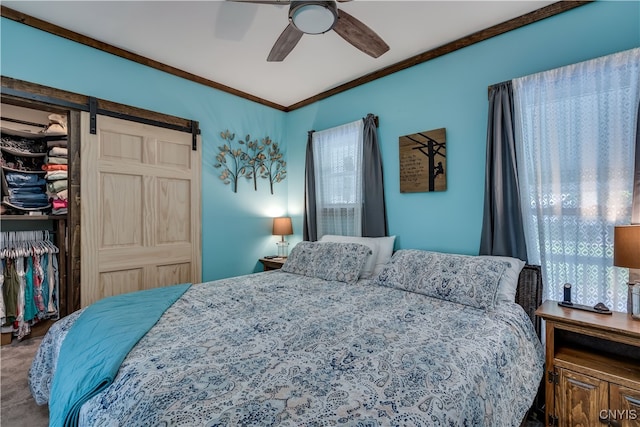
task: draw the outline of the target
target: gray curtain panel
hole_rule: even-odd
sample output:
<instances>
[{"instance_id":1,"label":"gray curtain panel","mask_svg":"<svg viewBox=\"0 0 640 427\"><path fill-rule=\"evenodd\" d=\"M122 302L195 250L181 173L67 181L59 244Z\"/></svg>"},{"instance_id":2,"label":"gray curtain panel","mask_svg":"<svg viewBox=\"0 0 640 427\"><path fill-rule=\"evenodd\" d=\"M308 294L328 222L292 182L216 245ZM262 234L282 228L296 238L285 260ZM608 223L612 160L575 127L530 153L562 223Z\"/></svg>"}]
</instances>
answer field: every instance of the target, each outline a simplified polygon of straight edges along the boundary
<instances>
[{"instance_id":1,"label":"gray curtain panel","mask_svg":"<svg viewBox=\"0 0 640 427\"><path fill-rule=\"evenodd\" d=\"M635 154L634 179L632 206L632 215L631 224L640 224L640 104L638 107L636 129Z\"/></svg>"},{"instance_id":2,"label":"gray curtain panel","mask_svg":"<svg viewBox=\"0 0 640 427\"><path fill-rule=\"evenodd\" d=\"M306 149L305 172L305 207L303 217L303 240L308 241L317 241L317 231L315 181L315 174L312 137L314 131L308 131L308 140Z\"/></svg>"},{"instance_id":3,"label":"gray curtain panel","mask_svg":"<svg viewBox=\"0 0 640 427\"><path fill-rule=\"evenodd\" d=\"M384 194L383 182L382 161L378 143L376 122L374 114L369 114L364 118L363 141L363 198L364 202L362 220L362 236L367 237L381 237L387 235L387 221Z\"/></svg>"},{"instance_id":4,"label":"gray curtain panel","mask_svg":"<svg viewBox=\"0 0 640 427\"><path fill-rule=\"evenodd\" d=\"M527 255L520 202L515 149L515 138L513 110L513 92L512 85L510 81L494 85L490 88L488 117L484 213L479 255L487 255L510 256L527 261Z\"/></svg>"}]
</instances>

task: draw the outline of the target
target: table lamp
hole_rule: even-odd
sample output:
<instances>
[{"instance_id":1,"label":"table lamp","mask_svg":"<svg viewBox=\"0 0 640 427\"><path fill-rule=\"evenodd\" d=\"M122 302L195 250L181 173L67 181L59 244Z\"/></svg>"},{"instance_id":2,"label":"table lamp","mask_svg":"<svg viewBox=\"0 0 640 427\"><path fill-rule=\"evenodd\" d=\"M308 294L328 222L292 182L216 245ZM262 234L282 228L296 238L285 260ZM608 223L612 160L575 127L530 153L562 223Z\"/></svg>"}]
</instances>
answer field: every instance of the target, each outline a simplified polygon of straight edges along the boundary
<instances>
[{"instance_id":1,"label":"table lamp","mask_svg":"<svg viewBox=\"0 0 640 427\"><path fill-rule=\"evenodd\" d=\"M613 262L614 266L629 268L630 272L627 308L627 312L635 318L640 315L640 307L636 306L640 304L639 300L634 308L634 298L638 300L638 296L634 294L634 288L637 287L636 291L640 290L640 275L637 269L640 269L640 225L628 225L626 226L614 226L614 258Z\"/></svg>"},{"instance_id":2,"label":"table lamp","mask_svg":"<svg viewBox=\"0 0 640 427\"><path fill-rule=\"evenodd\" d=\"M288 247L289 243L285 241L284 236L293 234L292 226L292 222L290 217L278 217L273 219L273 224L272 235L281 235L281 240L277 242L278 250L278 256L281 257L286 258L288 254Z\"/></svg>"}]
</instances>

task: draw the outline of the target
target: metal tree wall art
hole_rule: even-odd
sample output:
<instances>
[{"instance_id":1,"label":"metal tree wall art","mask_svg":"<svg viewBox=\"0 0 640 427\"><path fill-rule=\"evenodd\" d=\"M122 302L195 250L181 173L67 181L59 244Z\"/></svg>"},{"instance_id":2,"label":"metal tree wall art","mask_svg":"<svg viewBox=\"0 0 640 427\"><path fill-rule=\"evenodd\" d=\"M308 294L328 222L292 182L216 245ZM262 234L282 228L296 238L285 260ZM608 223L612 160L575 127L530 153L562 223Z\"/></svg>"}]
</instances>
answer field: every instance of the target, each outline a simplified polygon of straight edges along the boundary
<instances>
[{"instance_id":1,"label":"metal tree wall art","mask_svg":"<svg viewBox=\"0 0 640 427\"><path fill-rule=\"evenodd\" d=\"M262 139L263 145L267 150L267 156L262 162L261 177L269 180L271 193L273 195L273 186L274 182L280 182L286 178L286 163L283 159L283 156L279 149L278 143L271 141L269 137Z\"/></svg>"},{"instance_id":2,"label":"metal tree wall art","mask_svg":"<svg viewBox=\"0 0 640 427\"><path fill-rule=\"evenodd\" d=\"M244 156L244 152L240 149L233 149L232 143L236 136L227 130L220 133L221 138L227 142L222 146L218 147L220 152L216 157L217 162L213 167L220 168L224 168L219 178L227 185L231 183L233 192L237 192L237 184L239 176L242 174L242 157ZM244 144L241 140L239 144Z\"/></svg>"},{"instance_id":3,"label":"metal tree wall art","mask_svg":"<svg viewBox=\"0 0 640 427\"><path fill-rule=\"evenodd\" d=\"M273 194L273 184L284 180L286 176L286 163L277 143L272 141L268 136L260 140L256 139L252 141L250 135L246 135L244 140L240 139L236 143L242 147L235 149L233 143L236 134L226 130L219 135L226 142L218 148L220 152L216 157L217 162L214 167L223 169L219 178L226 184L232 184L232 192L237 192L238 179L243 176L248 180L253 180L254 191L257 191L257 182L258 178L269 180L271 194Z\"/></svg>"},{"instance_id":4,"label":"metal tree wall art","mask_svg":"<svg viewBox=\"0 0 640 427\"><path fill-rule=\"evenodd\" d=\"M242 171L244 175L248 180L253 179L254 191L257 191L257 179L259 174L264 167L262 164L265 158L264 152L264 145L260 145L257 139L251 142L248 134L245 138L247 149L245 160L245 165Z\"/></svg>"}]
</instances>

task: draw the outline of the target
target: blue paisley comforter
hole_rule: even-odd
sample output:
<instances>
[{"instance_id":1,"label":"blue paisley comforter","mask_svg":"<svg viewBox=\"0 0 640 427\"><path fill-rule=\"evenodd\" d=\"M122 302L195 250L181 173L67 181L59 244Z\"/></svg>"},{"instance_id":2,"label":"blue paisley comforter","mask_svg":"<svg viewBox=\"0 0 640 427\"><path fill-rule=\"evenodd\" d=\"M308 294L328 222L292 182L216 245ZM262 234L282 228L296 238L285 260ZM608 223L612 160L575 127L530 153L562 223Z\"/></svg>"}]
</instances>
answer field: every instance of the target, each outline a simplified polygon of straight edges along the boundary
<instances>
[{"instance_id":1,"label":"blue paisley comforter","mask_svg":"<svg viewBox=\"0 0 640 427\"><path fill-rule=\"evenodd\" d=\"M529 319L520 306L503 302L492 312L362 281L352 285L276 271L269 271L192 286L161 318L127 355L113 383L82 406L80 414L80 426L134 426L145 425L210 426L326 426L339 424L369 426L405 425L440 426L517 426L532 402L542 376L543 352ZM37 403L46 404L54 371L61 342L80 312L56 322L44 339L30 369L29 382Z\"/></svg>"}]
</instances>

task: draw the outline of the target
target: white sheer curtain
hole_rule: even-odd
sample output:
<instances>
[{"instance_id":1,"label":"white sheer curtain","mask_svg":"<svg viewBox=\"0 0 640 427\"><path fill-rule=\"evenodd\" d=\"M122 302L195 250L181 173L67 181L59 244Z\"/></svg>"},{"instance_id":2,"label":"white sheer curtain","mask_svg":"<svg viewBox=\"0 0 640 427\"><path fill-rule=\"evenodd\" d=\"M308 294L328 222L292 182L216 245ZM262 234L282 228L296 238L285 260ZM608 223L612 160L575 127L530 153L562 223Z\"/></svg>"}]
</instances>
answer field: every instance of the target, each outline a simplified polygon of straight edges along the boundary
<instances>
[{"instance_id":1,"label":"white sheer curtain","mask_svg":"<svg viewBox=\"0 0 640 427\"><path fill-rule=\"evenodd\" d=\"M363 148L363 120L359 120L326 130L314 132L312 136L315 172L317 229L317 239L326 234L354 236L360 236L362 232L362 170Z\"/></svg>"},{"instance_id":2,"label":"white sheer curtain","mask_svg":"<svg viewBox=\"0 0 640 427\"><path fill-rule=\"evenodd\" d=\"M631 216L637 111L640 97L640 48L513 80L516 122L516 146L522 204L529 263L542 265L545 288L544 299L562 300L562 285L567 282L572 284L572 301L590 306L602 301L613 310L626 311L628 270L613 266L613 225L630 223Z\"/></svg>"}]
</instances>

